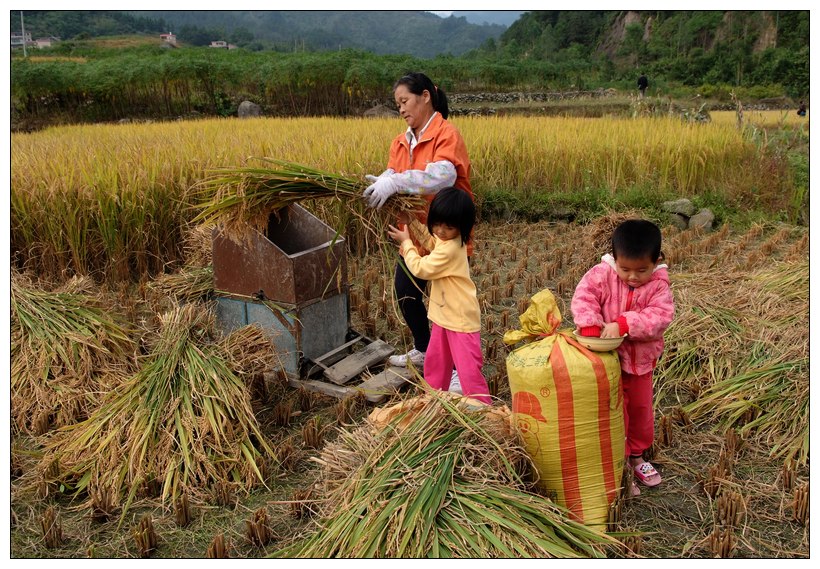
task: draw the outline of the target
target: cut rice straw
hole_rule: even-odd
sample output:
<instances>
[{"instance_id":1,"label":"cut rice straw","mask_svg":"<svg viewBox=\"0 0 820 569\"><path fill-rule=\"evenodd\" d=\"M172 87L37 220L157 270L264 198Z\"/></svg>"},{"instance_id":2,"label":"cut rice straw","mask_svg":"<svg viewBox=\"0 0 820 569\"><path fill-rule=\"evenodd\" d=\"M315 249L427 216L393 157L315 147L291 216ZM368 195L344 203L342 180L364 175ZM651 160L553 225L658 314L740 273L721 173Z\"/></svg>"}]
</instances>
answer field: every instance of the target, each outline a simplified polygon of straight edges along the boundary
<instances>
[{"instance_id":1,"label":"cut rice straw","mask_svg":"<svg viewBox=\"0 0 820 569\"><path fill-rule=\"evenodd\" d=\"M199 211L193 222L217 227L233 240L242 242L250 228L262 231L267 225L270 214L291 204L317 200L332 200L346 208L378 242L384 239L387 221L391 222L399 211L414 210L424 205L424 200L416 196L400 194L390 199L382 209L378 210L364 207L365 202L362 195L369 183L290 162L267 158L258 158L263 162L274 165L276 168L225 168L214 170L208 178L201 183L198 191ZM345 227L336 227L337 232L342 233Z\"/></svg>"},{"instance_id":2,"label":"cut rice straw","mask_svg":"<svg viewBox=\"0 0 820 569\"><path fill-rule=\"evenodd\" d=\"M123 387L110 395L86 421L60 430L48 444L39 470L46 473L55 461L61 466L53 479L76 493L85 490L92 478L111 490L118 501L126 496L121 520L140 487L154 479L162 484L162 500L174 500L183 493L194 497L216 483L231 481L249 488L264 479L259 465L273 454L256 421L243 375L259 372L270 365L273 351L269 340L258 326L242 328L221 342L210 341L214 320L213 313L201 305L189 304L162 314L158 340L138 370Z\"/></svg>"},{"instance_id":3,"label":"cut rice straw","mask_svg":"<svg viewBox=\"0 0 820 569\"><path fill-rule=\"evenodd\" d=\"M659 364L656 377L659 399L674 393L694 420L717 429L736 427L744 436L755 437L768 446L773 457L794 459L804 463L808 458L808 407L809 391L808 312L809 270L807 261L795 262L779 262L755 272L728 274L724 271L673 275L673 289L676 297L677 317L665 334L667 349ZM693 392L696 400L688 401L687 393Z\"/></svg>"},{"instance_id":4,"label":"cut rice straw","mask_svg":"<svg viewBox=\"0 0 820 569\"><path fill-rule=\"evenodd\" d=\"M617 543L614 538L572 520L567 512L544 497L528 492L524 477L532 468L506 416L489 407L470 409L454 402L448 394L429 393L411 402L408 411L399 414L382 428L368 423L351 432L342 430L339 441L322 452L324 503L315 529L272 554L278 557L341 558L396 558L603 557L603 545Z\"/></svg>"},{"instance_id":5,"label":"cut rice straw","mask_svg":"<svg viewBox=\"0 0 820 569\"><path fill-rule=\"evenodd\" d=\"M122 382L132 368L136 347L124 318L103 305L101 298L92 294L93 284L89 279L72 278L58 291L48 292L40 289L16 272L11 279L11 386L12 416L17 427L25 431L43 435L49 424L63 427L86 417L108 390Z\"/></svg>"}]
</instances>

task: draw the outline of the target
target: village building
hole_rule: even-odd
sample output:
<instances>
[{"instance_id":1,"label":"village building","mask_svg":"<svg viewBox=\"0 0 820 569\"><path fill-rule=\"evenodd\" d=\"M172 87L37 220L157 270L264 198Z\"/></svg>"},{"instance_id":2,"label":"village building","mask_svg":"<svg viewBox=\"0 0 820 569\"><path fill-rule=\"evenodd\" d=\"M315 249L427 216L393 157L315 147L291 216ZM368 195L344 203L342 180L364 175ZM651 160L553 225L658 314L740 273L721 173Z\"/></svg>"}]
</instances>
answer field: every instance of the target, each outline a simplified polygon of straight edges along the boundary
<instances>
[{"instance_id":1,"label":"village building","mask_svg":"<svg viewBox=\"0 0 820 569\"><path fill-rule=\"evenodd\" d=\"M238 47L235 45L222 40L211 41L209 47L212 48L231 49L235 49Z\"/></svg>"}]
</instances>

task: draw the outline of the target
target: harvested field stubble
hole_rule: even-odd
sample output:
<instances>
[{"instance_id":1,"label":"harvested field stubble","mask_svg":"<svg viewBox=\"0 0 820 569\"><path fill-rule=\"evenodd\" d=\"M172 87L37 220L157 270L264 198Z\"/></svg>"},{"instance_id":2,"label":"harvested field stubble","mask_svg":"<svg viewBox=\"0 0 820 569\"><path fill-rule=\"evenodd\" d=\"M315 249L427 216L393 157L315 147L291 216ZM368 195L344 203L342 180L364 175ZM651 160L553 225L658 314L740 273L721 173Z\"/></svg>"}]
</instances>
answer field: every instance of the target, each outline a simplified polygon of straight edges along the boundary
<instances>
[{"instance_id":1,"label":"harvested field stubble","mask_svg":"<svg viewBox=\"0 0 820 569\"><path fill-rule=\"evenodd\" d=\"M807 336L798 337L795 331L805 324L808 310L808 231L803 228L763 224L742 232L725 225L710 234L664 228L664 246L678 306L677 325L666 334L667 352L656 375L659 438L650 455L664 477L663 485L624 500L612 528L636 534L625 537L626 549L606 549L607 556L714 557L710 539L717 527L723 538L731 526L731 548L719 552L736 558L809 557L807 484L810 466L795 449L807 412L799 405L808 387L808 369L796 366L781 374L742 380L745 373L787 363L808 352ZM132 557L140 555L130 531L143 514L151 514L159 540L155 556L184 557L259 557L293 544L275 538L264 550L247 541L245 524L253 512L267 506L269 524L282 536L312 533L315 521L292 503L308 499L301 492L313 488L309 508L317 510L327 500L327 492L316 492L315 481L326 479L313 460L345 444L344 434L331 426L338 418L335 400L291 392L278 378L272 379L263 401L253 401L260 432L274 452L269 462L282 464L264 475L269 487L242 492L244 484L225 479L191 492L192 520L185 528L178 527L172 501L159 502L164 489L162 471L148 473L129 509L128 527L116 528L123 502L106 497L110 489L90 479L86 499L82 492L72 501L58 488L70 465L40 462L41 439L14 432L12 443L12 553L18 557ZM559 301L566 326L572 326L568 305L575 282L567 279L570 272L579 277L604 252L590 244L589 232L613 222L603 218L590 227L560 222L481 224L476 228L475 278L482 300L485 376L497 386L498 396L509 403L510 394L504 364L506 350L499 338L516 323L519 300L542 288L554 288L563 279L565 290ZM350 258L351 298L363 304L377 335L401 349L413 343L392 305L392 269L376 257ZM45 549L41 523L46 506L57 505L64 538L59 548ZM277 401L292 400L290 425L276 427L272 415ZM721 381L735 379L723 387L746 387L721 399L707 399ZM703 487L712 468L723 464L712 498ZM143 331L141 341L146 355L156 346L155 331ZM336 460L350 459L347 475L363 463L353 455L334 454ZM788 391L779 399L758 389L768 384ZM747 266L756 255L766 259L772 270ZM361 315L351 302L352 328L361 330ZM38 498L29 490L34 477L43 491ZM508 253L515 244L518 248L514 262ZM510 296L506 295L509 280L515 282ZM692 342L694 333L709 341ZM224 539L207 551L220 533ZM386 294L388 318L382 318ZM739 422L731 419L744 406ZM354 421L363 412L353 408ZM365 273L369 291L363 291ZM725 408L730 401L739 408Z\"/></svg>"}]
</instances>

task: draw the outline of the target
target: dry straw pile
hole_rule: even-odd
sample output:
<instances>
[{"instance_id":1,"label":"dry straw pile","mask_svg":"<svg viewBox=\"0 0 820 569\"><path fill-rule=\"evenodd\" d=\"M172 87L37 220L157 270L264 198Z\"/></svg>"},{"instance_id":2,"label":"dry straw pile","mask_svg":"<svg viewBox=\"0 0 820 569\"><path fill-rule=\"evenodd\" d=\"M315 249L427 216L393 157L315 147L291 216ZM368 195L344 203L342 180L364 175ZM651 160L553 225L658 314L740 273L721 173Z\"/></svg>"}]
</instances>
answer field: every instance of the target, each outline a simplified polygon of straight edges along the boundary
<instances>
[{"instance_id":1,"label":"dry straw pile","mask_svg":"<svg viewBox=\"0 0 820 569\"><path fill-rule=\"evenodd\" d=\"M21 430L39 436L52 428L69 425L88 416L106 392L122 383L132 366L136 348L125 320L107 307L89 279L73 278L51 293L23 276L15 273L11 280L11 406L14 425Z\"/></svg>"},{"instance_id":2,"label":"dry straw pile","mask_svg":"<svg viewBox=\"0 0 820 569\"><path fill-rule=\"evenodd\" d=\"M158 334L147 355L141 359L139 370L118 389L110 393L85 421L59 430L47 444L39 470L47 483L59 483L76 492L87 490L90 496L105 494L115 506L127 495L122 515L140 489L161 485L163 499L175 499L184 492L191 496L201 495L212 485L230 481L248 488L263 480L272 452L258 425L251 406L246 377L261 372L272 364L273 351L269 340L258 326L244 327L222 340L214 338L214 315L203 305L189 304L161 315Z\"/></svg>"},{"instance_id":3,"label":"dry straw pile","mask_svg":"<svg viewBox=\"0 0 820 569\"><path fill-rule=\"evenodd\" d=\"M657 378L661 398L666 393L674 394L684 404L684 410L696 421L720 431L733 426L746 438L752 437L768 447L773 458L791 457L803 462L808 459L809 347L807 337L809 326L809 269L807 260L798 262L777 262L750 272L729 269L672 275L677 309L676 318L665 335L668 350L660 362Z\"/></svg>"},{"instance_id":4,"label":"dry straw pile","mask_svg":"<svg viewBox=\"0 0 820 569\"><path fill-rule=\"evenodd\" d=\"M476 558L517 557L603 557L603 547L616 541L602 532L572 521L564 510L542 496L530 493L525 479L533 470L509 422L509 413L486 407L476 409L457 403L459 397L431 393L407 402L381 425L372 421L352 431L342 431L338 440L324 449L319 460L322 466L320 514L314 528L274 554L283 557L375 557L384 558L461 557Z\"/></svg>"}]
</instances>

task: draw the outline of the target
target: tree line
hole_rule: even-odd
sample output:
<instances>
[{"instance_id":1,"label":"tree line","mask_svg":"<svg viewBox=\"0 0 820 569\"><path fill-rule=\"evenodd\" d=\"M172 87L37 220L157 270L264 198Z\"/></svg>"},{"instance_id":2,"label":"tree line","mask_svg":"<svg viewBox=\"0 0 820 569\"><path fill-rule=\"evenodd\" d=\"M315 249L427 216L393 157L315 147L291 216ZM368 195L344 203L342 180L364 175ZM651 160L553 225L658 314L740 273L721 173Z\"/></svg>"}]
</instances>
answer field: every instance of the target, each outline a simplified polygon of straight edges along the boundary
<instances>
[{"instance_id":1,"label":"tree line","mask_svg":"<svg viewBox=\"0 0 820 569\"><path fill-rule=\"evenodd\" d=\"M808 12L652 12L651 33L644 42L645 20L627 24L621 44L607 46L607 36L621 12L527 12L498 39L460 56L447 55L425 58L403 55L381 55L354 49L284 52L197 48L161 49L158 44L124 48L97 48L92 41L64 41L51 49L37 52L53 59L11 57L12 127L28 120L47 122L55 117L74 122L117 120L126 117L172 118L197 113L229 116L243 99L261 104L268 115L354 115L377 103L390 102L393 81L410 70L423 70L449 92L589 90L599 88L633 89L639 70L650 76L654 93L728 97L731 91L762 97L787 95L795 99L809 95ZM157 25L153 20L125 15L120 23L136 29ZM70 33L77 30L82 18L67 11L62 18ZM775 29L775 42L764 49L753 49L762 35ZM96 21L102 28L107 20L98 14Z\"/></svg>"},{"instance_id":2,"label":"tree line","mask_svg":"<svg viewBox=\"0 0 820 569\"><path fill-rule=\"evenodd\" d=\"M643 72L668 82L678 82L690 86L729 84L738 86L781 85L788 95L795 98L807 96L809 87L809 11L648 11L632 12L639 18L628 23L624 12L606 11L534 11L523 14L496 42L489 42L481 50L488 57L513 57L546 61L573 60L600 71L607 78L625 69ZM618 23L625 26L623 37L613 43L613 35Z\"/></svg>"}]
</instances>

